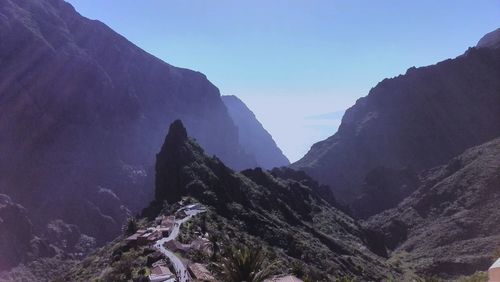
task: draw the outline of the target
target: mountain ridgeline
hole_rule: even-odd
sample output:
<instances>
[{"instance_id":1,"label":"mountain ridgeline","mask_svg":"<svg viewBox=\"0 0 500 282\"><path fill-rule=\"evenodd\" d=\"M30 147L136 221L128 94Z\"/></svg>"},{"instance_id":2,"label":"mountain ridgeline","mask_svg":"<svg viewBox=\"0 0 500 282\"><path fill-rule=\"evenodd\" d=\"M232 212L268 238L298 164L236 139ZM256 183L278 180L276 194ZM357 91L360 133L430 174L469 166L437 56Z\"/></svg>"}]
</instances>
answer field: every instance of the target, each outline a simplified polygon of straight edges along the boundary
<instances>
[{"instance_id":1,"label":"mountain ridgeline","mask_svg":"<svg viewBox=\"0 0 500 282\"><path fill-rule=\"evenodd\" d=\"M216 155L231 167L237 170L261 165L252 154L259 155L258 148L245 148L240 143L239 134L248 130L236 126L220 96L219 90L201 73L172 66L145 52L99 21L87 19L78 14L71 5L61 0L2 0L0 7L0 191L25 207L34 225L40 229L55 218L79 226L82 232L97 238L101 244L119 234L122 222L131 212L142 209L153 197L154 157L163 140L162 134L173 119L182 118L193 137L211 154ZM271 156L262 166L286 164L282 154L274 163ZM267 140L253 140L268 144Z\"/></svg>"},{"instance_id":2,"label":"mountain ridgeline","mask_svg":"<svg viewBox=\"0 0 500 282\"><path fill-rule=\"evenodd\" d=\"M257 162L262 168L269 169L289 165L290 162L278 147L272 137L257 119L252 111L237 97L233 95L230 95L221 97L228 110L229 114L239 129L239 138L240 142L247 152L254 156Z\"/></svg>"},{"instance_id":3,"label":"mountain ridgeline","mask_svg":"<svg viewBox=\"0 0 500 282\"><path fill-rule=\"evenodd\" d=\"M481 40L478 47L471 48L464 54L454 59L450 59L428 67L410 68L404 75L384 80L371 90L368 96L359 99L354 106L347 110L337 133L323 141L314 144L306 155L291 167L305 171L320 182L330 185L335 195L340 201L350 204L357 216L366 217L396 205L419 186L418 174L422 171L445 163L468 148L481 144L500 135L500 50L498 46L500 30L496 30ZM381 202L373 199L376 194L385 199Z\"/></svg>"},{"instance_id":4,"label":"mountain ridgeline","mask_svg":"<svg viewBox=\"0 0 500 282\"><path fill-rule=\"evenodd\" d=\"M298 262L305 265L307 272L316 273L319 280L332 281L335 277L350 276L371 280L379 280L385 277L398 277L397 269L384 262L385 248L379 244L379 238L370 231L361 228L357 222L343 212L330 193L328 187L320 185L305 174L286 168L277 168L270 171L265 171L259 168L235 172L226 166L218 158L206 156L202 148L189 137L181 121L175 121L171 126L161 150L157 155L156 170L156 199L144 213L153 219L159 212L165 201L172 204L187 196L193 197L216 212L220 221L234 226L238 235L231 239L233 244L246 238L258 246L267 246L275 252L284 268Z\"/></svg>"}]
</instances>

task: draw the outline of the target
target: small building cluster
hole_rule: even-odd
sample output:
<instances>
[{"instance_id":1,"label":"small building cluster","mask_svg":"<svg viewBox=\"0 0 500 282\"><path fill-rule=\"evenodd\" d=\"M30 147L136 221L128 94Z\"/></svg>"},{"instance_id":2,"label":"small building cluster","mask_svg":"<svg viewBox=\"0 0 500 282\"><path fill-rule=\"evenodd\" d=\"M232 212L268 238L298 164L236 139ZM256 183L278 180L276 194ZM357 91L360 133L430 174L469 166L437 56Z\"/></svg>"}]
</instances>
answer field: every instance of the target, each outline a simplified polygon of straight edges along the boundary
<instances>
[{"instance_id":1,"label":"small building cluster","mask_svg":"<svg viewBox=\"0 0 500 282\"><path fill-rule=\"evenodd\" d=\"M165 247L171 251L176 252L182 253L186 253L190 251L195 250L203 252L205 255L210 256L213 254L213 245L207 238L203 237L199 237L191 242L190 244L183 244L176 240L172 240L165 243Z\"/></svg>"},{"instance_id":2,"label":"small building cluster","mask_svg":"<svg viewBox=\"0 0 500 282\"><path fill-rule=\"evenodd\" d=\"M155 223L158 224L154 227L150 227L146 229L141 229L136 231L136 233L132 235L125 239L128 245L132 246L153 244L156 241L160 239L169 235L175 223L175 216L161 216L156 218Z\"/></svg>"}]
</instances>

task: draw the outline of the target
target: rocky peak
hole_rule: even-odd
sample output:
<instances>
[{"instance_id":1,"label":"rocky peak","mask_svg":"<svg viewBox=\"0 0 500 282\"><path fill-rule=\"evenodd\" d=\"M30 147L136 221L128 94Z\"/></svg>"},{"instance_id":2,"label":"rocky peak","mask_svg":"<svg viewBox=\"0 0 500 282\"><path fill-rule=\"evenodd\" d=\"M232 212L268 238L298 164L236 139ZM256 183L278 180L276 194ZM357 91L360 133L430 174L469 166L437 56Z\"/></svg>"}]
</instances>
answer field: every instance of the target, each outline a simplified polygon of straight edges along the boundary
<instances>
[{"instance_id":1,"label":"rocky peak","mask_svg":"<svg viewBox=\"0 0 500 282\"><path fill-rule=\"evenodd\" d=\"M180 145L184 143L187 139L188 138L187 131L183 124L181 120L176 120L169 126L169 131L165 139L165 141L162 148L162 151L168 148L168 147L172 147Z\"/></svg>"},{"instance_id":2,"label":"rocky peak","mask_svg":"<svg viewBox=\"0 0 500 282\"><path fill-rule=\"evenodd\" d=\"M494 48L492 49L500 48L500 28L497 29L487 34L480 39L476 46L478 48Z\"/></svg>"},{"instance_id":3,"label":"rocky peak","mask_svg":"<svg viewBox=\"0 0 500 282\"><path fill-rule=\"evenodd\" d=\"M176 120L170 125L169 130L162 147L156 158L155 197L156 201L166 201L171 203L180 200L180 197L186 193L183 189L189 179L184 177L183 168L195 162L203 163L205 158L203 149L193 141L188 138L187 132L183 124L180 120Z\"/></svg>"}]
</instances>

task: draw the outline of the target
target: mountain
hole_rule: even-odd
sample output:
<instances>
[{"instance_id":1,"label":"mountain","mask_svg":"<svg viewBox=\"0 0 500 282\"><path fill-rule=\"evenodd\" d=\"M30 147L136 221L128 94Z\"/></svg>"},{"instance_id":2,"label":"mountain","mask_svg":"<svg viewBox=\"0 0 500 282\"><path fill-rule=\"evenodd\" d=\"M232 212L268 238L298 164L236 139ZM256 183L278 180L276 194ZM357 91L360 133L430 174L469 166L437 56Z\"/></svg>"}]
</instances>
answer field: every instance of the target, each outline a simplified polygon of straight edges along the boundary
<instances>
[{"instance_id":1,"label":"mountain","mask_svg":"<svg viewBox=\"0 0 500 282\"><path fill-rule=\"evenodd\" d=\"M239 144L238 129L231 119L216 87L201 73L172 66L145 52L100 22L82 17L67 3L61 0L2 0L0 5L0 191L25 207L35 226L42 226L54 219L61 219L70 224L77 224L83 233L96 237L100 243L115 237L120 231L122 222L131 212L136 211L152 199L153 166L155 152L162 142L164 129L175 119L182 118L194 136L211 154L215 154L233 168L240 169L257 166L254 160Z\"/></svg>"},{"instance_id":2,"label":"mountain","mask_svg":"<svg viewBox=\"0 0 500 282\"><path fill-rule=\"evenodd\" d=\"M378 178L385 178L385 182L394 184L397 192L386 194L387 200L385 208L393 207L416 188L412 179L422 171L445 163L468 148L481 144L500 135L500 48L471 48L464 54L454 59L449 59L432 66L408 69L407 73L394 78L384 80L371 90L367 96L359 99L354 106L347 110L337 133L323 141L316 143L302 159L292 165L293 168L304 170L315 179L332 187L334 193L339 200L351 204L367 193L378 193L377 191L367 192L365 188L381 186L368 183L377 178L367 179L371 174L379 174ZM363 214L368 216L380 210L377 201L369 201L362 205L371 205L370 212ZM490 39L484 39L479 42L490 42ZM404 177L399 180L392 177ZM411 177L404 181L405 176ZM488 34L485 38L492 38Z\"/></svg>"},{"instance_id":3,"label":"mountain","mask_svg":"<svg viewBox=\"0 0 500 282\"><path fill-rule=\"evenodd\" d=\"M490 32L480 39L476 46L478 48L500 48L500 28L499 28L494 31Z\"/></svg>"},{"instance_id":4,"label":"mountain","mask_svg":"<svg viewBox=\"0 0 500 282\"><path fill-rule=\"evenodd\" d=\"M384 234L392 258L397 258L403 264L412 265L418 273L438 275L444 278L455 279L461 275L470 275L477 271L485 271L498 258L500 242L500 213L498 206L500 199L500 137L485 144L469 149L459 156L454 158L446 164L428 171L418 189L395 208L374 216L366 222L366 226L380 230Z\"/></svg>"},{"instance_id":5,"label":"mountain","mask_svg":"<svg viewBox=\"0 0 500 282\"><path fill-rule=\"evenodd\" d=\"M161 150L157 155L156 170L156 187L155 200L143 214L153 219L160 213L165 202L172 205L187 196L192 197L212 210L212 216L206 217L215 222L206 225L219 226L205 231L211 234L219 234L218 242L223 246L230 246L240 242L254 246L262 246L270 249L278 258L280 268L287 269L294 263L303 265L305 272L316 275L316 279L330 281L335 277L347 276L360 277L369 280L379 280L385 277L398 277L399 273L392 266L385 264L384 253L379 253L378 237L371 232L360 227L357 222L344 213L333 197L320 196L319 192L329 193L328 187L321 186L304 173L285 168L277 168L267 172L259 168L235 172L226 166L218 158L206 156L202 148L189 137L181 121L175 121L171 126Z\"/></svg>"},{"instance_id":6,"label":"mountain","mask_svg":"<svg viewBox=\"0 0 500 282\"><path fill-rule=\"evenodd\" d=\"M0 194L0 271L16 265L20 262L26 259L27 254L31 248L31 241L33 238L32 224L26 214L26 210L20 205L12 201L8 196Z\"/></svg>"},{"instance_id":7,"label":"mountain","mask_svg":"<svg viewBox=\"0 0 500 282\"><path fill-rule=\"evenodd\" d=\"M229 95L221 97L228 110L229 114L238 128L239 130L239 137L240 143L247 152L255 157L258 164L260 167L267 169L289 165L290 162L278 147L272 137L257 119L255 115L240 99L233 95Z\"/></svg>"}]
</instances>

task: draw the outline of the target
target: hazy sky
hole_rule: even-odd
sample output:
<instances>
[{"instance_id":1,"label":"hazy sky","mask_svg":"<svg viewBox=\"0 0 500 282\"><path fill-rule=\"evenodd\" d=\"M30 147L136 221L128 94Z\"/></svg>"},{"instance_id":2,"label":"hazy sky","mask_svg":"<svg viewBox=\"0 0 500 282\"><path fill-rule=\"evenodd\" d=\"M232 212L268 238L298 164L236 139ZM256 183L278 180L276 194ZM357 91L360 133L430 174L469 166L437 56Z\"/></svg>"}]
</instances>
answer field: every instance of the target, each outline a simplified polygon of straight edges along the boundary
<instances>
[{"instance_id":1,"label":"hazy sky","mask_svg":"<svg viewBox=\"0 0 500 282\"><path fill-rule=\"evenodd\" d=\"M392 77L405 72L409 67L427 65L462 54L467 47L475 45L482 35L500 27L500 0L434 0L414 1L386 0L382 1L288 0L69 0L83 16L102 21L140 47L173 65L201 71L225 94L237 95L251 108L287 156L293 161L304 155L312 144L335 133L340 121L341 112L353 104L357 98L367 95L369 90L385 77Z\"/></svg>"}]
</instances>

